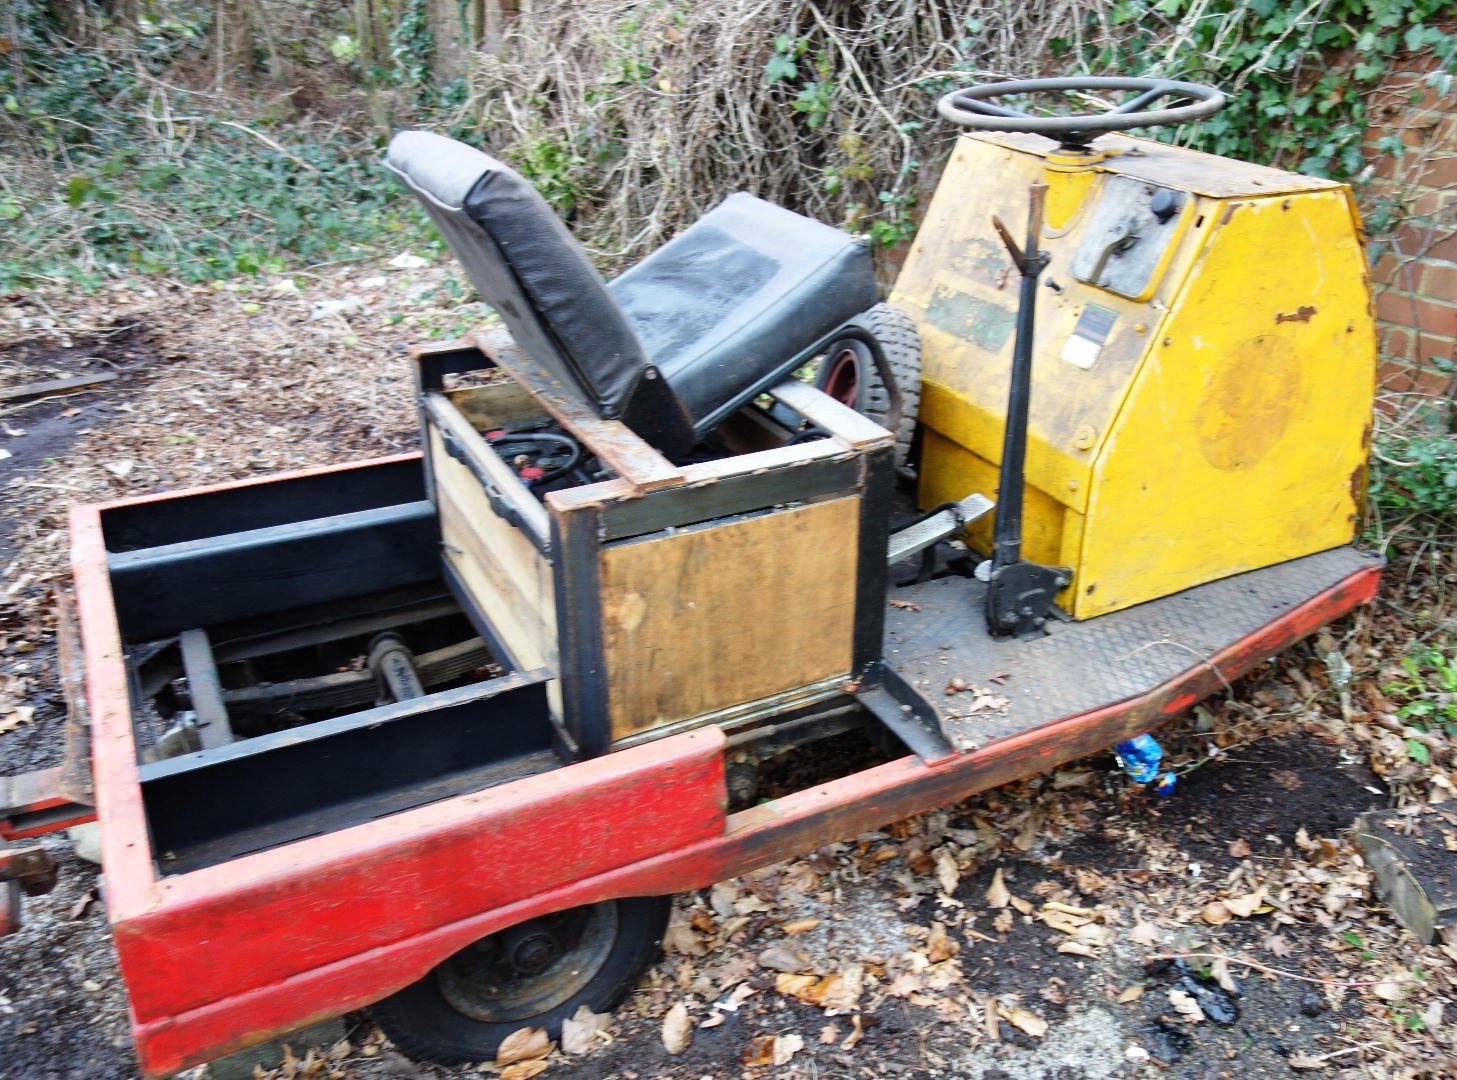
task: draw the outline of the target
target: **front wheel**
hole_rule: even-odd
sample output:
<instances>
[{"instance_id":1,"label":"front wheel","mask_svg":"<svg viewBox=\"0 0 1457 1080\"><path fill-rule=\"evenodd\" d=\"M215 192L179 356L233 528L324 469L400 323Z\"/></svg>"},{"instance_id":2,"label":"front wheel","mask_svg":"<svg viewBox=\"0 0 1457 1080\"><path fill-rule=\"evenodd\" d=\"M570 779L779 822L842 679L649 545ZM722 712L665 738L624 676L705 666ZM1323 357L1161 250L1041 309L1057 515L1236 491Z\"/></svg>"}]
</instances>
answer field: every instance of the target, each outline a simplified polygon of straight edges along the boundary
<instances>
[{"instance_id":1,"label":"front wheel","mask_svg":"<svg viewBox=\"0 0 1457 1080\"><path fill-rule=\"evenodd\" d=\"M585 1004L594 1012L606 1012L619 1004L658 955L671 911L671 896L609 900L533 919L477 941L436 966L425 977L371 1007L372 1017L402 1052L413 1059L447 1065L492 1060L505 1037L524 1027L545 1027L552 1038L559 1038L562 1023Z\"/></svg>"}]
</instances>

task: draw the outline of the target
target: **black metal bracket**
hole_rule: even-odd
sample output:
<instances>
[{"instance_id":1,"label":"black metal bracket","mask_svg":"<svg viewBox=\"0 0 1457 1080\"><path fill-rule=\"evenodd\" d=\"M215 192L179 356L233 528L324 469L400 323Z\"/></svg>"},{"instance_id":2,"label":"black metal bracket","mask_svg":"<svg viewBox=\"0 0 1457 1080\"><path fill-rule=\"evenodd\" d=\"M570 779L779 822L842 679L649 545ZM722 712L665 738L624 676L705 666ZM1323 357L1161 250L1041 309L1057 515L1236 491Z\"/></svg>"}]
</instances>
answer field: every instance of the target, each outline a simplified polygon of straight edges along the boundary
<instances>
[{"instance_id":1,"label":"black metal bracket","mask_svg":"<svg viewBox=\"0 0 1457 1080\"><path fill-rule=\"evenodd\" d=\"M935 764L956 756L957 752L945 738L936 711L924 697L883 660L878 660L866 671L853 695L860 704L872 714L927 764Z\"/></svg>"},{"instance_id":2,"label":"black metal bracket","mask_svg":"<svg viewBox=\"0 0 1457 1080\"><path fill-rule=\"evenodd\" d=\"M1044 626L1056 595L1071 579L1071 571L1066 568L1044 566L1023 560L992 570L986 599L988 626L994 635L1023 635L1033 633Z\"/></svg>"}]
</instances>

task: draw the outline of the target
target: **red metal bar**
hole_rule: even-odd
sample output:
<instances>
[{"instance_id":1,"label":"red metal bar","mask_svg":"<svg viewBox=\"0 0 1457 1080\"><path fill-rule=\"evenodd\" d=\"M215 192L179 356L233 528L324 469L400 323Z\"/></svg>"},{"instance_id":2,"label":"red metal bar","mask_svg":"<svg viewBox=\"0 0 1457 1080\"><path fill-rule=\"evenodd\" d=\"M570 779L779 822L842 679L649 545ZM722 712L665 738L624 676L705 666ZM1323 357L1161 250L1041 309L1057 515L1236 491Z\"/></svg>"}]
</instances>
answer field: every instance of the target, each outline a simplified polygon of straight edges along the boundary
<instances>
[{"instance_id":1,"label":"red metal bar","mask_svg":"<svg viewBox=\"0 0 1457 1080\"><path fill-rule=\"evenodd\" d=\"M61 789L64 768L59 766L17 775L0 777L0 842L31 838L95 820L95 808L75 803Z\"/></svg>"},{"instance_id":2,"label":"red metal bar","mask_svg":"<svg viewBox=\"0 0 1457 1080\"><path fill-rule=\"evenodd\" d=\"M446 957L478 938L535 915L612 897L670 893L700 887L1061 764L1157 726L1244 672L1374 595L1380 570L1367 567L1231 648L1145 695L1022 733L930 767L910 756L726 817L721 732L711 727L183 875L160 877L153 866L137 778L122 655L106 574L98 508L81 508L72 515L73 553L94 729L96 780L108 874L108 907L131 1000L137 1053L148 1076L164 1075L324 1018L371 1003L417 979Z\"/></svg>"}]
</instances>

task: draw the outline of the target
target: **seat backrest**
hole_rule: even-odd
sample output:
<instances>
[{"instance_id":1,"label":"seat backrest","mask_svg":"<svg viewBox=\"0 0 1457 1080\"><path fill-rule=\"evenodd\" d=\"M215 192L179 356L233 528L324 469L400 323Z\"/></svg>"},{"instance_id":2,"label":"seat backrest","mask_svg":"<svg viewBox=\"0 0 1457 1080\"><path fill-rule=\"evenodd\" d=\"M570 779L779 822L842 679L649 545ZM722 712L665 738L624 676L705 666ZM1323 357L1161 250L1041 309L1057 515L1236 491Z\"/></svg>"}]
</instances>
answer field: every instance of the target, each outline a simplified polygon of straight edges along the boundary
<instances>
[{"instance_id":1,"label":"seat backrest","mask_svg":"<svg viewBox=\"0 0 1457 1080\"><path fill-rule=\"evenodd\" d=\"M650 360L601 278L555 212L527 180L505 164L463 143L428 132L404 131L390 140L387 165L419 199L485 302L497 311L526 356L584 399L602 418L619 418L660 449L673 453L694 440L687 414Z\"/></svg>"}]
</instances>

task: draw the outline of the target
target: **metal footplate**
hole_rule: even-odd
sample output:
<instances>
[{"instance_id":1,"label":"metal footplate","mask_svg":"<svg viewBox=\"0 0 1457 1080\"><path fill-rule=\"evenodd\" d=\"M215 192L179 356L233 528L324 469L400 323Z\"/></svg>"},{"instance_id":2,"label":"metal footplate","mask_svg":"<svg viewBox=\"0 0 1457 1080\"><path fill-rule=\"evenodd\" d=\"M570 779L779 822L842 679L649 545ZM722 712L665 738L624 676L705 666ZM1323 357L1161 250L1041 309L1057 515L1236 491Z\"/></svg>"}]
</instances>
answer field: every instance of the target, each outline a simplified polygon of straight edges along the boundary
<instances>
[{"instance_id":1,"label":"metal footplate","mask_svg":"<svg viewBox=\"0 0 1457 1080\"><path fill-rule=\"evenodd\" d=\"M983 495L974 493L959 502L890 535L888 546L888 564L892 564L916 554L949 537L993 510L996 503Z\"/></svg>"}]
</instances>

